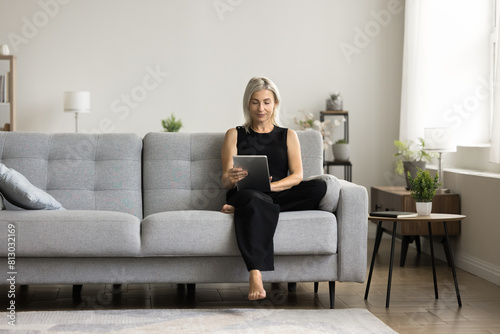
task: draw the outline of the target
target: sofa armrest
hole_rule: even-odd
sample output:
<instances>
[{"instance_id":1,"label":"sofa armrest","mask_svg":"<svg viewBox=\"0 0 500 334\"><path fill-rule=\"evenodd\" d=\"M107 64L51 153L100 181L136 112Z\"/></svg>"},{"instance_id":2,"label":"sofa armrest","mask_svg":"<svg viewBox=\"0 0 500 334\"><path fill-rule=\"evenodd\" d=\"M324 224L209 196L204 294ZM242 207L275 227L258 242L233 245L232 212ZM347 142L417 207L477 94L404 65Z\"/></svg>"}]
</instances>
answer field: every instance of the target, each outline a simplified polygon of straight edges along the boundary
<instances>
[{"instance_id":1,"label":"sofa armrest","mask_svg":"<svg viewBox=\"0 0 500 334\"><path fill-rule=\"evenodd\" d=\"M338 281L360 282L364 282L366 276L367 260L368 198L368 194L365 187L343 180L339 180L341 184L340 195L336 215L338 222Z\"/></svg>"}]
</instances>

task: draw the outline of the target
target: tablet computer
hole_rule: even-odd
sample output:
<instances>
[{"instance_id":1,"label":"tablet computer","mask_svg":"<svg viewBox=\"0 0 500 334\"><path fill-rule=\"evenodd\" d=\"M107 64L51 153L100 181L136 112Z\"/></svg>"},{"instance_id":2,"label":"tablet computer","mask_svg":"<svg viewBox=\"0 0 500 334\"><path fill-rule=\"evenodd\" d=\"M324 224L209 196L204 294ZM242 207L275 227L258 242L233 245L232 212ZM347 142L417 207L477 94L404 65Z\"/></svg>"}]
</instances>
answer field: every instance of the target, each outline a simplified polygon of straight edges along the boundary
<instances>
[{"instance_id":1,"label":"tablet computer","mask_svg":"<svg viewBox=\"0 0 500 334\"><path fill-rule=\"evenodd\" d=\"M237 183L237 190L252 189L267 192L271 192L270 183L270 177L267 156L265 155L238 155L233 157L233 163L234 167L238 167L248 171L248 175Z\"/></svg>"}]
</instances>

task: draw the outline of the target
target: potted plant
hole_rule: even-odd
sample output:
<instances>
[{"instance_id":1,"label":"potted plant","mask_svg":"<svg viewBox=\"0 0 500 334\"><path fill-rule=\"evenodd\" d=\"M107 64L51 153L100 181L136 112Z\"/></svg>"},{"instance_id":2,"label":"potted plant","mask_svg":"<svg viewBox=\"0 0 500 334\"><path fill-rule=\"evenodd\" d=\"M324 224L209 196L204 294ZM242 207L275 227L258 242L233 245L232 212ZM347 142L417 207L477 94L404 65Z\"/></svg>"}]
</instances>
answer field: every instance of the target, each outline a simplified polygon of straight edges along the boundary
<instances>
[{"instance_id":1,"label":"potted plant","mask_svg":"<svg viewBox=\"0 0 500 334\"><path fill-rule=\"evenodd\" d=\"M349 161L349 157L350 153L349 145L346 140L342 139L335 141L335 144L332 145L333 150L334 160L337 161Z\"/></svg>"},{"instance_id":2,"label":"potted plant","mask_svg":"<svg viewBox=\"0 0 500 334\"><path fill-rule=\"evenodd\" d=\"M295 116L294 122L300 126L301 130L306 130L313 129L315 120L314 119L314 115L311 113L307 113L304 109L298 111L303 114L302 120L296 117Z\"/></svg>"},{"instance_id":3,"label":"potted plant","mask_svg":"<svg viewBox=\"0 0 500 334\"><path fill-rule=\"evenodd\" d=\"M411 196L415 199L416 203L416 208L418 216L426 216L431 214L432 208L432 201L434 197L437 190L441 184L439 181L439 177L438 173L432 178L428 170L423 170L419 168L416 177L412 177L411 173L407 171L408 180L410 184L410 192Z\"/></svg>"},{"instance_id":4,"label":"potted plant","mask_svg":"<svg viewBox=\"0 0 500 334\"><path fill-rule=\"evenodd\" d=\"M175 115L172 113L170 117L166 119L162 120L161 120L163 128L164 128L164 132L178 132L183 125L181 120L180 119L176 119Z\"/></svg>"},{"instance_id":5,"label":"potted plant","mask_svg":"<svg viewBox=\"0 0 500 334\"><path fill-rule=\"evenodd\" d=\"M295 124L299 125L301 130L315 130L321 133L323 140L323 149L325 150L333 144L330 138L331 134L330 128L332 130L344 122L345 122L345 118L343 116L341 120L334 120L333 122L329 119L323 121L315 120L313 113L308 113L304 110L299 110L299 112L303 114L302 118L295 117L294 120Z\"/></svg>"},{"instance_id":6,"label":"potted plant","mask_svg":"<svg viewBox=\"0 0 500 334\"><path fill-rule=\"evenodd\" d=\"M416 145L413 141L405 142L397 140L394 141L394 145L398 148L398 152L393 155L398 158L395 162L395 171L397 174L405 176L407 189L411 189L407 175L409 171L413 178L415 177L419 168L425 171L426 163L436 156L433 154L425 151L425 142L423 138L418 138L419 141Z\"/></svg>"},{"instance_id":7,"label":"potted plant","mask_svg":"<svg viewBox=\"0 0 500 334\"><path fill-rule=\"evenodd\" d=\"M326 100L326 106L327 110L337 111L342 110L343 110L343 103L342 98L339 91L335 93L331 93L330 96L330 98Z\"/></svg>"}]
</instances>

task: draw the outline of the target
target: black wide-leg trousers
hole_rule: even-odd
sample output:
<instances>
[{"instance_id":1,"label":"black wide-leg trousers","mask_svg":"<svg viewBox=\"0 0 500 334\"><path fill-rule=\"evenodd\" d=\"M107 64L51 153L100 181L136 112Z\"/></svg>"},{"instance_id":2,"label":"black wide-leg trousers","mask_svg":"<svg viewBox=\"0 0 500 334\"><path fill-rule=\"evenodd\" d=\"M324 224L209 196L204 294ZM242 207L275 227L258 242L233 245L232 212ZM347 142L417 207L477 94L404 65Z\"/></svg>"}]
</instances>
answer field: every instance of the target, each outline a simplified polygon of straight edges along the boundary
<instances>
[{"instance_id":1,"label":"black wide-leg trousers","mask_svg":"<svg viewBox=\"0 0 500 334\"><path fill-rule=\"evenodd\" d=\"M274 248L273 239L280 212L317 209L320 201L326 193L326 183L321 180L301 181L301 183L287 190L279 192L264 192L253 190L240 190L232 189L226 194L227 204L235 206L234 219L237 243L248 270L257 269L263 271L269 271L274 270Z\"/></svg>"}]
</instances>

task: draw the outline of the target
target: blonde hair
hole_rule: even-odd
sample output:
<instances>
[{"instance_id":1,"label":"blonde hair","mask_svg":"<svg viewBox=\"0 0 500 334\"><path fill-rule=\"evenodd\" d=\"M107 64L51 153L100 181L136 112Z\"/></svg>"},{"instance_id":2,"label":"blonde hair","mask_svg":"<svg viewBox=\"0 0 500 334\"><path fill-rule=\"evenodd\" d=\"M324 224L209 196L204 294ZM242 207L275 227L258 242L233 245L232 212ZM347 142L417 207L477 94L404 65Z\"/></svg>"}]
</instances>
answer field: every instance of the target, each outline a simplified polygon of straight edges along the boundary
<instances>
[{"instance_id":1,"label":"blonde hair","mask_svg":"<svg viewBox=\"0 0 500 334\"><path fill-rule=\"evenodd\" d=\"M268 90L272 92L275 100L275 107L272 114L271 118L273 125L279 126L279 114L280 104L281 98L277 86L269 79L265 77L253 77L248 83L244 93L243 102L243 108L245 120L243 127L245 127L246 131L249 132L249 129L252 123L252 119L250 113L250 109L249 107L251 98L254 93L258 91L264 90Z\"/></svg>"}]
</instances>

